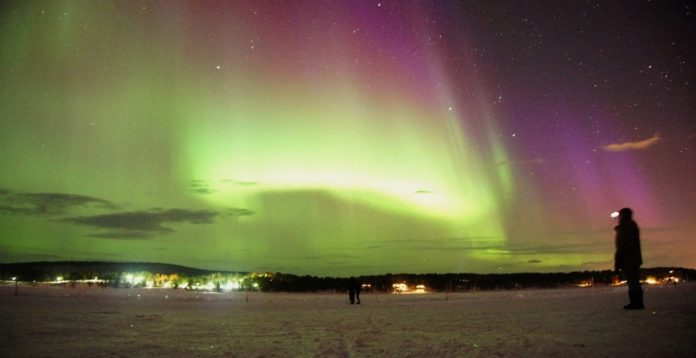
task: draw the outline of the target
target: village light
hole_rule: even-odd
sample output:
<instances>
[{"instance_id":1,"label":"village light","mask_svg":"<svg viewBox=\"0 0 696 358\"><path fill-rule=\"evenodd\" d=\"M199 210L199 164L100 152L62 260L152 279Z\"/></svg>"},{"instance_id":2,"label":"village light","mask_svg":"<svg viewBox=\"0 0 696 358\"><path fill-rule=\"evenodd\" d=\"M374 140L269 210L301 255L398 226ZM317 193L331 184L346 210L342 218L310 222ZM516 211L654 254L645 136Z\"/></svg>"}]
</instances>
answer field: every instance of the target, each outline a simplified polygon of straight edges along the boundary
<instances>
[{"instance_id":1,"label":"village light","mask_svg":"<svg viewBox=\"0 0 696 358\"><path fill-rule=\"evenodd\" d=\"M224 283L223 289L228 291L235 290L239 289L240 287L239 283L235 281L230 281L225 284Z\"/></svg>"},{"instance_id":2,"label":"village light","mask_svg":"<svg viewBox=\"0 0 696 358\"><path fill-rule=\"evenodd\" d=\"M645 283L650 284L650 285L657 284L658 282L655 277L650 276L646 278Z\"/></svg>"},{"instance_id":3,"label":"village light","mask_svg":"<svg viewBox=\"0 0 696 358\"><path fill-rule=\"evenodd\" d=\"M14 296L17 296L18 294L18 283L17 278L18 277L14 276L12 277L12 281L14 281Z\"/></svg>"},{"instance_id":4,"label":"village light","mask_svg":"<svg viewBox=\"0 0 696 358\"><path fill-rule=\"evenodd\" d=\"M395 283L397 284L393 284L392 287L394 291L394 293L403 293L407 291L408 291L408 287L406 283Z\"/></svg>"}]
</instances>

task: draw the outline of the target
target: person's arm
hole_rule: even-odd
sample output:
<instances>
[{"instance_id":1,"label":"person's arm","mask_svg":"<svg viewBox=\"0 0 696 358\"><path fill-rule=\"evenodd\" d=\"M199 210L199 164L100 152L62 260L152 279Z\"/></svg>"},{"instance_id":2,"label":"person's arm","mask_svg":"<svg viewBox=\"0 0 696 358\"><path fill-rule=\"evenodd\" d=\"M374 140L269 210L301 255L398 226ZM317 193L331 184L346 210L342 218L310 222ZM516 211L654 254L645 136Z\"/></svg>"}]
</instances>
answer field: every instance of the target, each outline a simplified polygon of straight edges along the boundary
<instances>
[{"instance_id":1,"label":"person's arm","mask_svg":"<svg viewBox=\"0 0 696 358\"><path fill-rule=\"evenodd\" d=\"M624 254L624 241L625 243L623 232L620 227L616 227L616 237L615 241L616 249L614 260L614 269L618 272L622 266L622 262Z\"/></svg>"}]
</instances>

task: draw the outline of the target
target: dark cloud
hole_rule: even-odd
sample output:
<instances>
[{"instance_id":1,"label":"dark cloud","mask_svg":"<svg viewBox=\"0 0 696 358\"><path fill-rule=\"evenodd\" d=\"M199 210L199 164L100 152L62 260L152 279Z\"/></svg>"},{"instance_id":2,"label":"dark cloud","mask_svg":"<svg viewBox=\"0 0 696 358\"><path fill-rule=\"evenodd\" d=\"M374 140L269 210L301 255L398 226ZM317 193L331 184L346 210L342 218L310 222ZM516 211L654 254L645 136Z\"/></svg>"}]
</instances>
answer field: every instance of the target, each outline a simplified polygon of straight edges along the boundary
<instances>
[{"instance_id":1,"label":"dark cloud","mask_svg":"<svg viewBox=\"0 0 696 358\"><path fill-rule=\"evenodd\" d=\"M537 254L562 254L585 253L594 253L603 248L593 243L569 243L567 244L559 244L538 246L528 245L520 245L510 246L508 249L514 254L536 255Z\"/></svg>"},{"instance_id":2,"label":"dark cloud","mask_svg":"<svg viewBox=\"0 0 696 358\"><path fill-rule=\"evenodd\" d=\"M202 187L200 188L192 188L191 191L201 194L208 194L216 192L216 190L208 188L204 188Z\"/></svg>"},{"instance_id":3,"label":"dark cloud","mask_svg":"<svg viewBox=\"0 0 696 358\"><path fill-rule=\"evenodd\" d=\"M149 238L154 236L154 234L148 232L142 231L114 231L116 232L112 232L96 233L88 236L98 238L117 239L144 239Z\"/></svg>"},{"instance_id":4,"label":"dark cloud","mask_svg":"<svg viewBox=\"0 0 696 358\"><path fill-rule=\"evenodd\" d=\"M237 184L241 186L253 186L257 185L257 182L251 181L237 181Z\"/></svg>"},{"instance_id":5,"label":"dark cloud","mask_svg":"<svg viewBox=\"0 0 696 358\"><path fill-rule=\"evenodd\" d=\"M223 210L221 214L222 217L231 217L229 216L235 217L250 216L254 214L254 212L248 209L238 208L228 208L224 210Z\"/></svg>"},{"instance_id":6,"label":"dark cloud","mask_svg":"<svg viewBox=\"0 0 696 358\"><path fill-rule=\"evenodd\" d=\"M114 204L106 200L88 196L74 194L58 193L13 193L6 191L0 205L0 213L32 215L59 215L74 207L96 207L104 209L113 209L117 207Z\"/></svg>"},{"instance_id":7,"label":"dark cloud","mask_svg":"<svg viewBox=\"0 0 696 358\"><path fill-rule=\"evenodd\" d=\"M330 260L328 259L335 260L352 261L360 258L360 256L347 254L329 254L325 255L320 255L298 256L289 256L277 257L284 259L306 261L314 261L318 260L321 261L326 260Z\"/></svg>"},{"instance_id":8,"label":"dark cloud","mask_svg":"<svg viewBox=\"0 0 696 358\"><path fill-rule=\"evenodd\" d=\"M583 262L579 265L582 266L599 266L612 267L608 265L613 265L613 261L611 260L607 260L603 261L591 261Z\"/></svg>"},{"instance_id":9,"label":"dark cloud","mask_svg":"<svg viewBox=\"0 0 696 358\"><path fill-rule=\"evenodd\" d=\"M189 191L191 191L200 194L208 194L216 192L216 190L211 187L210 183L207 182L202 180L192 180L188 182Z\"/></svg>"},{"instance_id":10,"label":"dark cloud","mask_svg":"<svg viewBox=\"0 0 696 358\"><path fill-rule=\"evenodd\" d=\"M379 249L388 246L398 247L400 249L406 249L432 251L467 251L474 252L506 249L505 245L500 241L503 239L496 237L473 236L471 237L462 237L435 239L434 238L416 239L401 239L379 240L374 240L367 242L372 245L365 248L368 249Z\"/></svg>"},{"instance_id":11,"label":"dark cloud","mask_svg":"<svg viewBox=\"0 0 696 358\"><path fill-rule=\"evenodd\" d=\"M371 240L366 242L378 245L387 245L391 244L401 246L405 244L420 244L418 243L426 244L435 241L442 243L455 243L460 242L470 247L475 246L479 247L482 246L488 247L493 243L497 248L503 245L498 243L503 239L496 236L460 236L458 237L436 238L422 238L400 239Z\"/></svg>"},{"instance_id":12,"label":"dark cloud","mask_svg":"<svg viewBox=\"0 0 696 358\"><path fill-rule=\"evenodd\" d=\"M104 229L117 230L104 233L99 233L91 236L105 238L144 238L157 234L163 234L175 231L163 225L167 223L176 223L209 224L214 222L213 219L220 214L219 212L206 210L168 209L169 210L157 210L124 212L100 215L75 217L61 220L70 223Z\"/></svg>"},{"instance_id":13,"label":"dark cloud","mask_svg":"<svg viewBox=\"0 0 696 358\"><path fill-rule=\"evenodd\" d=\"M537 255L560 254L585 253L595 253L599 250L604 250L600 244L590 242L544 245L521 244L507 243L498 238L492 237L474 237L466 238L458 237L460 238L436 239L381 240L378 240L369 242L374 245L366 247L366 249L381 249L394 246L401 250L459 252L475 253L480 254L494 253L512 256L523 255ZM531 260L517 263L542 263L538 260Z\"/></svg>"},{"instance_id":14,"label":"dark cloud","mask_svg":"<svg viewBox=\"0 0 696 358\"><path fill-rule=\"evenodd\" d=\"M65 258L54 254L41 252L36 251L36 252L25 249L19 252L4 250L0 248L0 261L7 263L12 262L42 261L53 261L63 259Z\"/></svg>"},{"instance_id":15,"label":"dark cloud","mask_svg":"<svg viewBox=\"0 0 696 358\"><path fill-rule=\"evenodd\" d=\"M254 186L258 184L257 182L253 181L249 181L230 179L224 179L220 182L228 184L236 184L240 186Z\"/></svg>"}]
</instances>

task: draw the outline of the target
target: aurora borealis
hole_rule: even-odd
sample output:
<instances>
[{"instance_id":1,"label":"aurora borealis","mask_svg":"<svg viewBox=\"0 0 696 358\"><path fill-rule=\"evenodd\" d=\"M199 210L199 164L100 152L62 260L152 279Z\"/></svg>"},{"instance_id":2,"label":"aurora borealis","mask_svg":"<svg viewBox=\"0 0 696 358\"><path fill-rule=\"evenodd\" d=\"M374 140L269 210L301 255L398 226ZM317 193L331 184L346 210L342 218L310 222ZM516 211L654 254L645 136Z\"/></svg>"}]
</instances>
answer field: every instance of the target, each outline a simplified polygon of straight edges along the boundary
<instances>
[{"instance_id":1,"label":"aurora borealis","mask_svg":"<svg viewBox=\"0 0 696 358\"><path fill-rule=\"evenodd\" d=\"M641 230L645 266L696 266L696 161L692 152L696 134L696 34L690 2L584 2L258 1L14 1L0 7L0 261L71 260L151 261L216 269L342 276L394 272L501 272L609 269L613 258L612 210L632 207Z\"/></svg>"}]
</instances>

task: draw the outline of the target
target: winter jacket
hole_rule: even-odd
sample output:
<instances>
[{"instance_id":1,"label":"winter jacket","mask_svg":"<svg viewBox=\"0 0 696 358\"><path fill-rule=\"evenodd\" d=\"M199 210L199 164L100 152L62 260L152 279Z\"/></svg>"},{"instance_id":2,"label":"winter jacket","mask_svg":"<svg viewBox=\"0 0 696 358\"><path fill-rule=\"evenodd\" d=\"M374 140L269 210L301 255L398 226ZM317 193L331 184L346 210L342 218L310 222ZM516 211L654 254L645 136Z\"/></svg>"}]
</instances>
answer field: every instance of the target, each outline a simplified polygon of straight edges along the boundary
<instances>
[{"instance_id":1,"label":"winter jacket","mask_svg":"<svg viewBox=\"0 0 696 358\"><path fill-rule=\"evenodd\" d=\"M615 270L637 268L642 265L642 259L639 235L640 237L639 229L636 223L632 220L628 220L621 223L615 227L616 235Z\"/></svg>"}]
</instances>

